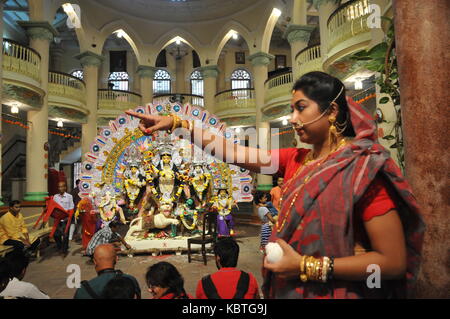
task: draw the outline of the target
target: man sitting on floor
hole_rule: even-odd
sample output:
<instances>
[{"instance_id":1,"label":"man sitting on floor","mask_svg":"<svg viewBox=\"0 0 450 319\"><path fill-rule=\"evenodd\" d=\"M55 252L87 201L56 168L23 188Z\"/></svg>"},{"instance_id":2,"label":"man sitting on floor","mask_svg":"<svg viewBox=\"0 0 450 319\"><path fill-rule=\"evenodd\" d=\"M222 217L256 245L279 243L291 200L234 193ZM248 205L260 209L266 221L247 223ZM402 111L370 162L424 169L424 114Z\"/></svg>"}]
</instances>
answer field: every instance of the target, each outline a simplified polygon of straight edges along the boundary
<instances>
[{"instance_id":1,"label":"man sitting on floor","mask_svg":"<svg viewBox=\"0 0 450 319\"><path fill-rule=\"evenodd\" d=\"M94 253L93 257L96 273L97 271L98 276L88 281L81 282L81 287L77 289L74 299L103 299L103 290L110 280L119 276L125 277L131 279L135 285L135 292L138 299L141 297L141 290L136 278L130 275L124 274L119 270L115 270L115 266L118 259L115 247L111 244L103 244L96 247Z\"/></svg>"},{"instance_id":2,"label":"man sitting on floor","mask_svg":"<svg viewBox=\"0 0 450 319\"><path fill-rule=\"evenodd\" d=\"M196 293L197 299L260 299L258 284L255 278L252 274L240 270L236 268L239 255L239 247L235 240L230 238L225 238L218 241L214 246L214 250L218 271L211 275L203 277L198 283Z\"/></svg>"},{"instance_id":3,"label":"man sitting on floor","mask_svg":"<svg viewBox=\"0 0 450 319\"><path fill-rule=\"evenodd\" d=\"M120 244L123 244L127 249L131 249L131 246L127 244L123 238L118 233L118 229L121 223L117 221L112 221L107 225L102 228L102 229L97 231L89 242L86 251L86 256L92 256L95 249L98 245L110 243L114 245L118 251L120 249Z\"/></svg>"},{"instance_id":4,"label":"man sitting on floor","mask_svg":"<svg viewBox=\"0 0 450 319\"><path fill-rule=\"evenodd\" d=\"M36 299L50 299L50 297L44 293L39 290L36 286L28 282L21 281L25 275L29 262L29 258L21 251L16 250L6 255L6 260L9 265L10 271L10 277L11 279L6 287L0 294L0 296L9 297L14 297Z\"/></svg>"},{"instance_id":5,"label":"man sitting on floor","mask_svg":"<svg viewBox=\"0 0 450 319\"><path fill-rule=\"evenodd\" d=\"M5 245L13 246L15 250L26 251L26 254L29 255L33 253L38 247L40 243L40 239L35 240L32 244L30 241L28 231L25 225L23 216L20 212L21 208L20 202L16 200L10 202L8 213L7 211L0 219L0 244Z\"/></svg>"}]
</instances>

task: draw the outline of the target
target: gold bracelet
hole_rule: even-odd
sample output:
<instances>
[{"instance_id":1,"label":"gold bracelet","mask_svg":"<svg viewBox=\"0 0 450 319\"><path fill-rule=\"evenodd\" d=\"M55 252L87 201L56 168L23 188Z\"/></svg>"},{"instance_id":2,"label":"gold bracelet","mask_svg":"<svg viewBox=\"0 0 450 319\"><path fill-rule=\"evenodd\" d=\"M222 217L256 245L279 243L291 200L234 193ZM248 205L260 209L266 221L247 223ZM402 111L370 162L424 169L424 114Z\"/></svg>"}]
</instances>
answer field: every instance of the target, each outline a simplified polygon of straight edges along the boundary
<instances>
[{"instance_id":1,"label":"gold bracelet","mask_svg":"<svg viewBox=\"0 0 450 319\"><path fill-rule=\"evenodd\" d=\"M172 117L173 121L172 128L168 131L170 135L176 128L180 127L181 121L181 120L177 115L173 114L169 114L168 116Z\"/></svg>"},{"instance_id":2,"label":"gold bracelet","mask_svg":"<svg viewBox=\"0 0 450 319\"><path fill-rule=\"evenodd\" d=\"M187 120L182 120L181 123L181 127L187 129L189 129L189 121Z\"/></svg>"},{"instance_id":3,"label":"gold bracelet","mask_svg":"<svg viewBox=\"0 0 450 319\"><path fill-rule=\"evenodd\" d=\"M312 272L314 264L313 261L314 261L314 257L313 256L309 256L307 260L306 269L306 273L308 280L308 281L312 279Z\"/></svg>"},{"instance_id":4,"label":"gold bracelet","mask_svg":"<svg viewBox=\"0 0 450 319\"><path fill-rule=\"evenodd\" d=\"M301 256L300 269L301 273L300 274L300 280L303 282L307 282L308 279L306 274L305 267L306 267L305 265L307 256Z\"/></svg>"},{"instance_id":5,"label":"gold bracelet","mask_svg":"<svg viewBox=\"0 0 450 319\"><path fill-rule=\"evenodd\" d=\"M323 258L323 262L322 275L321 280L324 284L327 280L329 270L330 260L329 262L329 257L324 256L326 257Z\"/></svg>"}]
</instances>

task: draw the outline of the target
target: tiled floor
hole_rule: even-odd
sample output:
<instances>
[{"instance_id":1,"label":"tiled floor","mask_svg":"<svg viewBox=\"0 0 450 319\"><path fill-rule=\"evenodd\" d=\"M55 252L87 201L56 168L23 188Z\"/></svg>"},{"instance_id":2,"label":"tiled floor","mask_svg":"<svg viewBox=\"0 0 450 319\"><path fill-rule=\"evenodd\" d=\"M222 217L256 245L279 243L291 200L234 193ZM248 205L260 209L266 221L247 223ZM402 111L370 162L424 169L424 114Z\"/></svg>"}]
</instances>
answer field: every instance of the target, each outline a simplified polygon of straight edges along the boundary
<instances>
[{"instance_id":1,"label":"tiled floor","mask_svg":"<svg viewBox=\"0 0 450 319\"><path fill-rule=\"evenodd\" d=\"M93 265L87 264L88 258L80 255L81 246L75 243L71 243L69 255L64 259L60 255L56 254L55 248L51 246L44 250L41 257L30 264L27 270L24 280L34 284L52 298L72 298L75 292L75 288L68 288L66 283L67 279L70 274L67 270L68 265L73 264L79 265L81 272L81 280L88 280L96 276L95 270ZM150 255L138 255L132 258L120 255L118 263L116 268L121 270L125 273L132 275L138 280L141 288L143 298L149 298L150 294L147 290L144 277L147 269L150 265L163 260L171 263L176 266L183 276L185 280L185 288L187 292L195 296L195 291L198 280L204 276L217 270L214 260L214 256L211 253L208 258L208 262L207 266L204 265L200 255L195 255L191 263L187 262L187 254L183 253L182 255L166 254L161 256L153 257ZM261 270L262 255L259 251L259 233L260 229L258 226L237 224L236 228L237 234L236 238L240 246L240 255L238 267L246 271L254 274L260 284L262 283Z\"/></svg>"}]
</instances>

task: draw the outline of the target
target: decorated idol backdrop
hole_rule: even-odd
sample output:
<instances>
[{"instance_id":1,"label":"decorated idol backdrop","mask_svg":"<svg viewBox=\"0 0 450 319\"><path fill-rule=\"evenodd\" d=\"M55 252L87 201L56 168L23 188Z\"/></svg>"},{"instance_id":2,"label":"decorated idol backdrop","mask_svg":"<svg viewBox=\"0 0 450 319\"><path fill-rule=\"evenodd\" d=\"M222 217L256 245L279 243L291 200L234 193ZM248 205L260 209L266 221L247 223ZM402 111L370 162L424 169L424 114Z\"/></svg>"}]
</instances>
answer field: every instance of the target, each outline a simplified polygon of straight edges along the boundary
<instances>
[{"instance_id":1,"label":"decorated idol backdrop","mask_svg":"<svg viewBox=\"0 0 450 319\"><path fill-rule=\"evenodd\" d=\"M148 240L161 239L183 240L187 236L199 235L201 228L201 214L212 208L218 211L219 235L228 236L233 234L233 223L228 222L231 218L231 208L239 202L252 202L252 179L248 171L222 162L207 154L187 140L169 133L161 131L147 137L138 129L139 119L124 114L119 116L106 127L101 129L100 134L92 144L82 163L81 196L90 200L99 213L103 224L115 219L125 222L132 218L126 240L139 242L132 246L137 249L147 247L161 247L156 244L150 246ZM235 143L240 142L235 139L234 131L230 129L216 117L200 107L166 101L158 104L149 104L144 107L137 107L135 111L143 114L164 115L173 113L184 119L193 120L196 126L200 126Z\"/></svg>"}]
</instances>

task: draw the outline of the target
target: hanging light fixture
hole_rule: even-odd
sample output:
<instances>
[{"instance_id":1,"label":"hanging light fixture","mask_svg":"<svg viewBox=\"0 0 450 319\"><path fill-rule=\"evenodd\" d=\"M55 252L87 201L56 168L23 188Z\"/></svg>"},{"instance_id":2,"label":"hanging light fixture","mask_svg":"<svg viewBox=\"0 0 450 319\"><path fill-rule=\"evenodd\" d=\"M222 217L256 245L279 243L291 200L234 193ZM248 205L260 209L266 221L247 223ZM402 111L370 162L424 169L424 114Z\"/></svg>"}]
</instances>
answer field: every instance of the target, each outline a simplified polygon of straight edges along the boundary
<instances>
[{"instance_id":1,"label":"hanging light fixture","mask_svg":"<svg viewBox=\"0 0 450 319\"><path fill-rule=\"evenodd\" d=\"M19 112L19 107L18 109L17 105L13 105L11 108L11 113L14 114L20 113Z\"/></svg>"},{"instance_id":2,"label":"hanging light fixture","mask_svg":"<svg viewBox=\"0 0 450 319\"><path fill-rule=\"evenodd\" d=\"M283 125L285 126L288 125L288 119L284 118L286 119L283 119L282 124Z\"/></svg>"},{"instance_id":3,"label":"hanging light fixture","mask_svg":"<svg viewBox=\"0 0 450 319\"><path fill-rule=\"evenodd\" d=\"M356 78L354 82L355 88L355 90L360 90L364 87L363 86L362 78Z\"/></svg>"},{"instance_id":4,"label":"hanging light fixture","mask_svg":"<svg viewBox=\"0 0 450 319\"><path fill-rule=\"evenodd\" d=\"M232 34L232 38L235 40L239 39L237 38L239 37L237 32L235 32Z\"/></svg>"},{"instance_id":5,"label":"hanging light fixture","mask_svg":"<svg viewBox=\"0 0 450 319\"><path fill-rule=\"evenodd\" d=\"M235 131L238 135L241 131L241 128L237 127L235 130Z\"/></svg>"},{"instance_id":6,"label":"hanging light fixture","mask_svg":"<svg viewBox=\"0 0 450 319\"><path fill-rule=\"evenodd\" d=\"M282 16L280 15L282 14L281 10L280 10L277 8L273 8L272 14L276 17Z\"/></svg>"},{"instance_id":7,"label":"hanging light fixture","mask_svg":"<svg viewBox=\"0 0 450 319\"><path fill-rule=\"evenodd\" d=\"M118 30L117 32L117 36L118 38L122 38L125 34L126 33L122 30Z\"/></svg>"},{"instance_id":8,"label":"hanging light fixture","mask_svg":"<svg viewBox=\"0 0 450 319\"><path fill-rule=\"evenodd\" d=\"M176 39L176 44L179 45L181 44L181 40L178 36Z\"/></svg>"},{"instance_id":9,"label":"hanging light fixture","mask_svg":"<svg viewBox=\"0 0 450 319\"><path fill-rule=\"evenodd\" d=\"M63 121L62 120L58 120L57 125L57 127L61 127L59 128L63 127Z\"/></svg>"}]
</instances>

